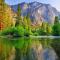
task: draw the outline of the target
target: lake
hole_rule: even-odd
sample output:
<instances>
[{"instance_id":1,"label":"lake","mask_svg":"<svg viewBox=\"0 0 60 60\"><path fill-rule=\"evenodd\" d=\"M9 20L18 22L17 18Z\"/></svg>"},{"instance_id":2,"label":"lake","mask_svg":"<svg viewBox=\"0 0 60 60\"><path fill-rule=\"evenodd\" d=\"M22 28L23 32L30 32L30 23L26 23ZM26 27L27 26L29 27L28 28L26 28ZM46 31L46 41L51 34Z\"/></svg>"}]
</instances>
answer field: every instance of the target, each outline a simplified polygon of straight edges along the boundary
<instances>
[{"instance_id":1,"label":"lake","mask_svg":"<svg viewBox=\"0 0 60 60\"><path fill-rule=\"evenodd\" d=\"M60 60L60 38L38 38L34 37L36 38L23 37L21 38L0 38L0 60Z\"/></svg>"}]
</instances>

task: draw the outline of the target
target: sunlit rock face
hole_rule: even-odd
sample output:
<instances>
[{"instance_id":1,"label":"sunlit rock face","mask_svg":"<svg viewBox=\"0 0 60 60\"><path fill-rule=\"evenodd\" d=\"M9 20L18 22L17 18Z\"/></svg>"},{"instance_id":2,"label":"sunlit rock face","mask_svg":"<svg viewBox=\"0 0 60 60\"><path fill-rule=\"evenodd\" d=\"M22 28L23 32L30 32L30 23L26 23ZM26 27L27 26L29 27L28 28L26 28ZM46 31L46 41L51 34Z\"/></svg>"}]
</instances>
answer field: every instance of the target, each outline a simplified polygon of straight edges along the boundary
<instances>
[{"instance_id":1,"label":"sunlit rock face","mask_svg":"<svg viewBox=\"0 0 60 60\"><path fill-rule=\"evenodd\" d=\"M34 24L39 24L44 21L45 22L47 22L53 24L54 22L55 16L60 16L60 12L58 12L55 8L48 4L45 4L41 3L34 1L36 2L26 3L24 2L20 4L20 6L22 10L22 15L25 16L28 14L30 14L30 18L32 19ZM17 11L17 6L19 5L12 5L11 7L16 13Z\"/></svg>"}]
</instances>

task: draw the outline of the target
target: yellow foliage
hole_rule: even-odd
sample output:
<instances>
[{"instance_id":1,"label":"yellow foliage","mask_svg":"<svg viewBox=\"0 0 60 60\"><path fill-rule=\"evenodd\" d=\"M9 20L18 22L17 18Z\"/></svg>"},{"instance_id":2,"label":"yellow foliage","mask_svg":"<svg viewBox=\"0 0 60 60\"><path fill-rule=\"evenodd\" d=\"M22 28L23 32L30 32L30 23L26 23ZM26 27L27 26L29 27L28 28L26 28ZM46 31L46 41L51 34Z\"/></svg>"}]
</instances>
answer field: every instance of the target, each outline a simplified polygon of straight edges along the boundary
<instances>
[{"instance_id":1,"label":"yellow foliage","mask_svg":"<svg viewBox=\"0 0 60 60\"><path fill-rule=\"evenodd\" d=\"M4 23L3 28L3 29L9 27L13 26L14 25L15 27L15 17L14 19L15 14L12 10L11 7L5 4L3 4L1 5L2 9L0 11L0 26L2 22L3 25ZM4 7L4 8L3 9L3 7Z\"/></svg>"}]
</instances>

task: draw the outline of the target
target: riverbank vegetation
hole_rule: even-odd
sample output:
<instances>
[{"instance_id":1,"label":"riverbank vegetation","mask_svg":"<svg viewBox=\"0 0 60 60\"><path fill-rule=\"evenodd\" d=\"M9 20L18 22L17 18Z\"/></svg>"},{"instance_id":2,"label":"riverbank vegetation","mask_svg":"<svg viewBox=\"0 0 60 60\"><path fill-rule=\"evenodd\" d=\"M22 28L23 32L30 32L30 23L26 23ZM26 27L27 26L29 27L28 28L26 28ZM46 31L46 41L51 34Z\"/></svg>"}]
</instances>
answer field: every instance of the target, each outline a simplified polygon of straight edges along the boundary
<instances>
[{"instance_id":1,"label":"riverbank vegetation","mask_svg":"<svg viewBox=\"0 0 60 60\"><path fill-rule=\"evenodd\" d=\"M9 28L7 25L7 28L2 30L1 32L0 30L0 35L4 35L3 36L7 35L15 37L29 36L31 35L34 36L52 36L50 35L56 36L60 36L60 24L59 19L56 15L54 22L54 24L50 24L46 22L42 22L42 24L41 25L37 25L33 26L31 20L28 13L26 16L22 17L21 14L21 9L19 5L18 4L17 12L17 16L13 18L15 18L16 19L15 24L10 26ZM8 20L7 18L6 20ZM8 23L7 21L6 23Z\"/></svg>"}]
</instances>

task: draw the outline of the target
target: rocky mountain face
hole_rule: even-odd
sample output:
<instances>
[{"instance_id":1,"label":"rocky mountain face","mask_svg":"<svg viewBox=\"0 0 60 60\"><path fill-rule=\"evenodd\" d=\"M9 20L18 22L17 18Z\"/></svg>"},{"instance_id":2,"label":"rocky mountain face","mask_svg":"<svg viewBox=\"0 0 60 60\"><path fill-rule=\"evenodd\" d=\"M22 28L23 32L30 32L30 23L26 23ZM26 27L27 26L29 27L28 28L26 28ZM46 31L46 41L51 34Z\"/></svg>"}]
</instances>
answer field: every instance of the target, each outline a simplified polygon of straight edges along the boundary
<instances>
[{"instance_id":1,"label":"rocky mountain face","mask_svg":"<svg viewBox=\"0 0 60 60\"><path fill-rule=\"evenodd\" d=\"M33 23L36 24L36 23L39 24L44 21L44 22L53 23L54 23L54 20L55 16L59 16L60 14L55 8L48 4L38 3L40 2L34 2L28 3L22 2L24 3L20 3L20 6L22 10L21 14L23 15L21 16L27 16L25 15L30 14L30 17ZM13 9L16 13L17 11L17 9L18 5L11 5L12 11Z\"/></svg>"}]
</instances>

